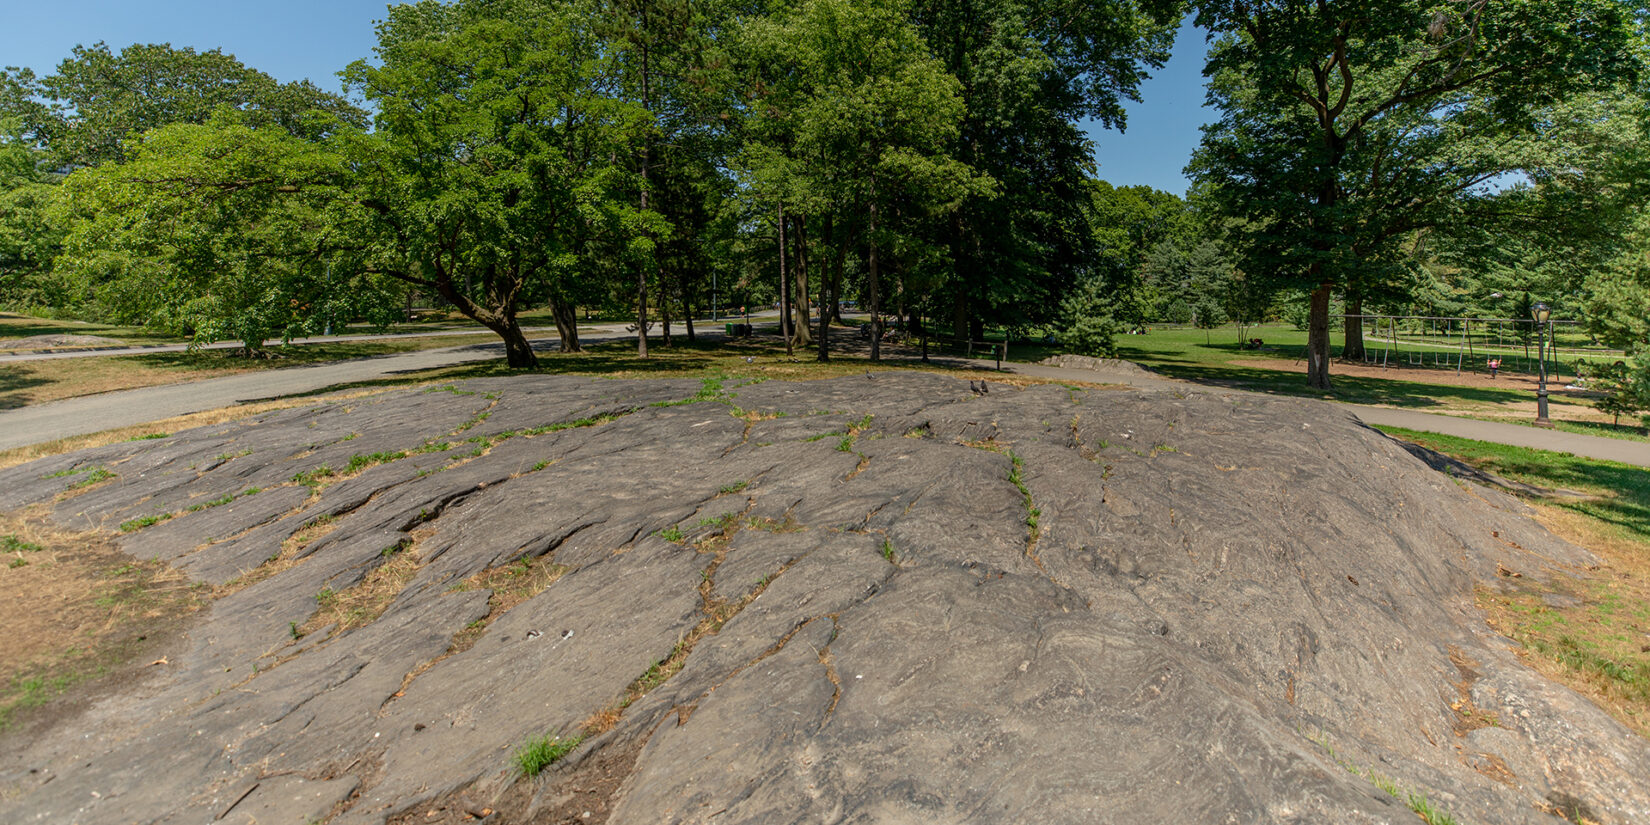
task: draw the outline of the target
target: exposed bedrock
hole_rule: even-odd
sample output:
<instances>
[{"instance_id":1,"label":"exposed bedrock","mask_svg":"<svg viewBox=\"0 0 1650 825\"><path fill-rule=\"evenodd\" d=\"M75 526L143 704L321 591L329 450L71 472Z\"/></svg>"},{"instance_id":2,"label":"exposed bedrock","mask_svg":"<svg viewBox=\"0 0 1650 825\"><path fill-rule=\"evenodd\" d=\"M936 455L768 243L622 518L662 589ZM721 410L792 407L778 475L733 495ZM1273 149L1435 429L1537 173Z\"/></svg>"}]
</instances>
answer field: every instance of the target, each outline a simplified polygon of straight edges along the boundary
<instances>
[{"instance_id":1,"label":"exposed bedrock","mask_svg":"<svg viewBox=\"0 0 1650 825\"><path fill-rule=\"evenodd\" d=\"M40 511L65 528L115 532L128 553L166 561L220 594L154 678L0 757L0 819L9 822L459 822L488 809L496 822L717 823L1414 822L1410 793L1465 823L1552 823L1560 805L1604 823L1650 822L1650 746L1580 697L1523 667L1472 606L1473 587L1497 587L1497 565L1532 577L1566 575L1592 557L1542 530L1514 498L1437 472L1328 404L1213 393L989 386L932 375L888 373L818 382L626 381L550 376L489 379L318 405L144 441L91 449L0 472L0 508ZM532 737L583 735L583 744L535 778L521 778L513 753Z\"/></svg>"}]
</instances>

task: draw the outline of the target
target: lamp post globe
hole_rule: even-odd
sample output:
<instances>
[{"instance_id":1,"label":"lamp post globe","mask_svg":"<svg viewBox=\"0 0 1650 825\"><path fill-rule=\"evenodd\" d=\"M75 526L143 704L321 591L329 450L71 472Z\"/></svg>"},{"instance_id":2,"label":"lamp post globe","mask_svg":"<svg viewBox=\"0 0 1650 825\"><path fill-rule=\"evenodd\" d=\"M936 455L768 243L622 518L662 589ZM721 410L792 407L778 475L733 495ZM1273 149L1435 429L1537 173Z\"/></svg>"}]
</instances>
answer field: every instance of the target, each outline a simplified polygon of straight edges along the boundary
<instances>
[{"instance_id":1,"label":"lamp post globe","mask_svg":"<svg viewBox=\"0 0 1650 825\"><path fill-rule=\"evenodd\" d=\"M1545 346L1550 328L1550 308L1543 301L1532 306L1532 319L1536 322L1538 334L1538 351L1539 373L1537 397L1537 412L1536 425L1549 428L1553 426L1548 415L1548 394L1546 382Z\"/></svg>"}]
</instances>

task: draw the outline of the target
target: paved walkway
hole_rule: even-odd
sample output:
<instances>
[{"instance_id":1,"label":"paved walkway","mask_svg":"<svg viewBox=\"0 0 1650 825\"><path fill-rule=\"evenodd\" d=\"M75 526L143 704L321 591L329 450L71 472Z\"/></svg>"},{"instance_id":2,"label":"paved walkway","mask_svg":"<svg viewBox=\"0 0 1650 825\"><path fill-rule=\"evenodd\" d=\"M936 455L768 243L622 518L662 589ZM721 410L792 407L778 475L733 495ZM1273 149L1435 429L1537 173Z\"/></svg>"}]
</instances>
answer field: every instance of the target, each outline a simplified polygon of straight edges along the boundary
<instances>
[{"instance_id":1,"label":"paved walkway","mask_svg":"<svg viewBox=\"0 0 1650 825\"><path fill-rule=\"evenodd\" d=\"M418 371L502 357L502 346L490 342L326 364L275 370L87 396L0 412L0 450L260 400L312 392L344 383L370 381ZM1620 440L1408 410L1338 403L1368 424L1394 426L1504 444L1572 453L1581 456L1650 467L1650 442ZM1195 385L1148 373L1100 371L1014 363L1008 371L1046 379L1125 384L1150 389L1199 388ZM598 326L592 334L580 334L583 341L594 342L627 336L621 324ZM991 369L994 362L984 360L944 359L948 363ZM553 340L539 339L534 346L547 350L556 348ZM706 337L719 337L719 331L706 331ZM1304 399L1300 403L1333 403Z\"/></svg>"}]
</instances>

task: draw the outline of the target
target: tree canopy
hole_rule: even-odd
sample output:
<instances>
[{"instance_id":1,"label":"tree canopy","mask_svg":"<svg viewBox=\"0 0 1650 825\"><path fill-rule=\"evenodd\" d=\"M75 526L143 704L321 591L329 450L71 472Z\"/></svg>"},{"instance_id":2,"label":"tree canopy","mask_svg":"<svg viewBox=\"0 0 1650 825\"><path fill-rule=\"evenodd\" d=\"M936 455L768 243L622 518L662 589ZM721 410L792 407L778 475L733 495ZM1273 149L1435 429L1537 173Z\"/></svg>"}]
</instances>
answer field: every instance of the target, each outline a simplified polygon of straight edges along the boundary
<instances>
[{"instance_id":1,"label":"tree canopy","mask_svg":"<svg viewBox=\"0 0 1650 825\"><path fill-rule=\"evenodd\" d=\"M1342 291L1351 306L1394 285L1399 241L1409 233L1458 221L1494 219L1491 182L1531 166L1514 148L1540 137L1541 114L1575 94L1606 90L1636 76L1639 58L1629 47L1635 19L1627 5L1613 0L1554 0L1540 3L1341 0L1336 2L1199 0L1197 20L1215 35L1208 66L1210 96L1222 118L1208 128L1191 168L1208 185L1224 213L1245 219L1236 236L1246 269L1310 294L1308 373L1312 387L1329 388L1328 321L1331 292Z\"/></svg>"},{"instance_id":2,"label":"tree canopy","mask_svg":"<svg viewBox=\"0 0 1650 825\"><path fill-rule=\"evenodd\" d=\"M784 305L789 342L829 356L829 326L846 300L873 311L872 356L879 354L883 318L906 330L978 340L987 324L1106 354L1118 329L1165 321L1202 325L1260 320L1274 294L1307 309L1309 382L1327 388L1330 301L1346 307L1347 354L1356 356L1362 307L1493 307L1474 295L1564 292L1601 336L1650 347L1631 311L1646 290L1642 208L1650 175L1644 83L1644 8L1617 0L1192 0L1107 0L1077 5L1036 0L783 0L758 5L678 0L427 0L388 8L373 55L344 69L345 95L276 80L222 52L154 45L79 47L48 74L10 67L0 78L0 298L246 342L303 334L336 320L387 321L391 302L413 290L497 332L512 367L537 363L517 316L547 306L566 352L580 349L575 306L633 317L641 355L658 323L660 344L717 298ZM1120 128L1147 72L1162 64L1187 8L1213 39L1205 75L1221 120L1205 129L1189 197L1100 181L1082 119Z\"/></svg>"}]
</instances>

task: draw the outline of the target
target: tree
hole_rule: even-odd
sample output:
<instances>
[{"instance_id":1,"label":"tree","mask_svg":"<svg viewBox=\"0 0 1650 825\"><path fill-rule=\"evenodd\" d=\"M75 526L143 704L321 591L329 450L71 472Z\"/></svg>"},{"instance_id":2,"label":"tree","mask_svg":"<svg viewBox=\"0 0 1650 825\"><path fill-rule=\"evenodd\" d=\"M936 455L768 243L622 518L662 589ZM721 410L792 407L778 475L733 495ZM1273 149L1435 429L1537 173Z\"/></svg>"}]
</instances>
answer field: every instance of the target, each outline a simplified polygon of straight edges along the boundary
<instances>
[{"instance_id":1,"label":"tree","mask_svg":"<svg viewBox=\"0 0 1650 825\"><path fill-rule=\"evenodd\" d=\"M1132 325L1159 320L1172 306L1185 308L1187 253L1197 244L1198 224L1187 203L1181 197L1144 186L1115 187L1104 181L1087 181L1087 227L1092 239L1087 263L1080 269L1079 283L1096 278L1120 322Z\"/></svg>"},{"instance_id":2,"label":"tree","mask_svg":"<svg viewBox=\"0 0 1650 825\"><path fill-rule=\"evenodd\" d=\"M1078 286L1092 255L1084 189L1094 170L1093 145L1077 126L1086 117L1111 128L1125 125L1124 101L1138 100L1137 89L1147 70L1166 61L1183 5L1179 0L1109 0L1092 3L1066 3L1053 0L915 0L909 14L934 55L958 82L965 112L948 153L999 185L971 196L938 227L931 241L947 246L953 272L949 289L955 335L977 337L984 322L1020 326L1054 320L1061 312L1062 297Z\"/></svg>"},{"instance_id":3,"label":"tree","mask_svg":"<svg viewBox=\"0 0 1650 825\"><path fill-rule=\"evenodd\" d=\"M1617 361L1609 364L1590 364L1582 361L1583 372L1587 377L1589 390L1604 395L1595 402L1595 409L1602 413L1613 415L1612 426L1619 426L1621 415L1632 415L1650 409L1650 395L1636 378L1625 361Z\"/></svg>"},{"instance_id":4,"label":"tree","mask_svg":"<svg viewBox=\"0 0 1650 825\"><path fill-rule=\"evenodd\" d=\"M311 140L342 124L365 125L366 114L338 95L324 92L307 81L282 84L216 49L203 52L161 44L133 44L116 53L102 42L89 46L77 46L52 74L36 81L32 73L14 75L26 100L32 103L30 123L41 143L50 148L61 165L88 166L125 158L132 136L173 123L206 123L218 109L228 108L243 112L247 126L274 126Z\"/></svg>"},{"instance_id":5,"label":"tree","mask_svg":"<svg viewBox=\"0 0 1650 825\"><path fill-rule=\"evenodd\" d=\"M267 338L317 334L330 320L364 316L382 326L392 318L393 301L338 253L329 235L352 173L344 159L326 146L295 138L281 129L247 127L228 109L206 124L175 124L150 131L124 148L127 160L79 170L65 182L67 207L77 216L57 266L71 277L77 295L99 314L122 321L148 324L191 336L196 344L226 339L243 341L245 354L257 354Z\"/></svg>"},{"instance_id":6,"label":"tree","mask_svg":"<svg viewBox=\"0 0 1650 825\"><path fill-rule=\"evenodd\" d=\"M59 299L46 297L50 287L45 278L61 244L62 232L49 214L56 199L60 176L46 170L47 158L26 135L20 119L14 118L9 121L0 120L0 303L15 305L54 303Z\"/></svg>"},{"instance_id":7,"label":"tree","mask_svg":"<svg viewBox=\"0 0 1650 825\"><path fill-rule=\"evenodd\" d=\"M1536 112L1575 92L1606 89L1637 72L1637 60L1627 47L1633 23L1629 7L1614 0L1553 0L1542 2L1379 0L1197 0L1198 22L1216 37L1205 73L1222 119L1208 128L1190 169L1214 191L1226 213L1251 219L1238 238L1246 268L1309 294L1308 377L1311 387L1329 389L1328 317L1331 292L1342 290L1352 308L1390 282L1399 239L1418 229L1463 220L1489 194L1483 185L1522 167L1495 147L1537 133Z\"/></svg>"},{"instance_id":8,"label":"tree","mask_svg":"<svg viewBox=\"0 0 1650 825\"><path fill-rule=\"evenodd\" d=\"M992 183L949 155L948 147L964 111L955 80L926 52L921 37L896 3L858 0L808 0L799 7L754 25L748 35L754 53L782 59L791 72L755 101L759 118L774 105L785 125L770 131L778 145L752 147L747 161L758 179L781 193L813 190L819 204L837 204L862 216L867 302L873 315L871 358L880 359L884 253L899 246L903 229L914 220L955 209L965 197L989 191Z\"/></svg>"},{"instance_id":9,"label":"tree","mask_svg":"<svg viewBox=\"0 0 1650 825\"><path fill-rule=\"evenodd\" d=\"M552 303L569 308L567 281L579 277L584 252L604 247L628 262L652 256L651 239L663 233L656 216L627 201L636 184L629 171L615 162L647 127L647 111L615 97L613 70L584 10L575 5L523 0L462 0L451 5L425 0L393 7L379 27L378 66L359 60L346 70L346 80L376 106L375 131L350 137L350 156L361 172L356 194L361 207L359 231L376 240L366 252L367 267L436 293L503 339L509 366L528 369L538 363L516 317L534 289L547 291ZM576 329L559 326L567 349L577 348Z\"/></svg>"},{"instance_id":10,"label":"tree","mask_svg":"<svg viewBox=\"0 0 1650 825\"><path fill-rule=\"evenodd\" d=\"M1607 346L1622 348L1628 356L1621 369L1601 375L1611 383L1612 395L1621 404L1620 411L1627 412L1627 407L1650 408L1650 215L1641 210L1629 232L1625 234L1621 251L1607 266L1601 268L1588 279L1584 303L1588 330Z\"/></svg>"}]
</instances>

